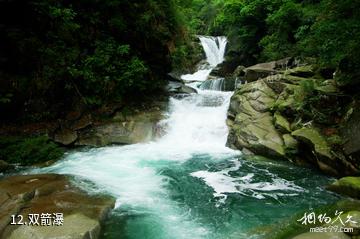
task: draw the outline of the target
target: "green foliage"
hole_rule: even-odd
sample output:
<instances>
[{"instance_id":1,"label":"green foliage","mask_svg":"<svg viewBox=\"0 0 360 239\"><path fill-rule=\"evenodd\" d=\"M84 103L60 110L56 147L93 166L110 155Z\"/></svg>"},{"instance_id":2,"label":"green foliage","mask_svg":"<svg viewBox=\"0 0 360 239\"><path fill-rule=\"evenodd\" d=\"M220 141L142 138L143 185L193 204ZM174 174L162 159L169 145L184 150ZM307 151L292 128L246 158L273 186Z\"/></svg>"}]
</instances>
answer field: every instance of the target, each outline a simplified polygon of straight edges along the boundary
<instances>
[{"instance_id":1,"label":"green foliage","mask_svg":"<svg viewBox=\"0 0 360 239\"><path fill-rule=\"evenodd\" d=\"M21 137L8 137L2 136L0 139L0 158L8 163L12 163L26 166L44 162L52 160L56 160L62 157L64 153L64 150L51 141L45 136L41 136L25 138Z\"/></svg>"},{"instance_id":2,"label":"green foliage","mask_svg":"<svg viewBox=\"0 0 360 239\"><path fill-rule=\"evenodd\" d=\"M94 53L85 57L76 67L71 68L70 71L71 75L76 79L81 79L78 85L82 86L81 90L85 95L85 101L89 104L101 104L105 98L106 101L121 101L121 97L126 94L126 90L137 90L141 91L145 90L149 87L144 79L148 70L143 62L138 57L130 55L130 49L129 45L121 45L112 39L108 39L110 40L97 42Z\"/></svg>"},{"instance_id":3,"label":"green foliage","mask_svg":"<svg viewBox=\"0 0 360 239\"><path fill-rule=\"evenodd\" d=\"M198 9L215 7L214 15L209 14L206 23L210 24L205 32L200 27L195 27L195 32L200 33L204 32L216 35L226 35L229 39L229 45L228 54L235 55L243 65L250 65L262 61L268 61L290 56L313 57L317 58L319 66L325 67L338 68L337 80L340 85L360 85L360 35L360 2L348 0L343 1L329 0L311 0L307 1L291 0L221 0L203 1L203 6L194 0L192 4L192 16L195 12L193 19L204 19L204 14Z\"/></svg>"},{"instance_id":4,"label":"green foliage","mask_svg":"<svg viewBox=\"0 0 360 239\"><path fill-rule=\"evenodd\" d=\"M177 0L176 2L178 9L178 11L182 19L181 23L185 26L188 31L192 34L206 35L209 34L210 28L214 21L214 20L222 7L222 0Z\"/></svg>"},{"instance_id":5,"label":"green foliage","mask_svg":"<svg viewBox=\"0 0 360 239\"><path fill-rule=\"evenodd\" d=\"M260 56L262 48L259 43L261 39L267 34L266 25L266 19L269 13L276 5L276 1L246 0L242 1L230 0L228 1L224 1L224 6L220 14L218 15L212 28L212 32L224 32L229 37L230 43L230 51L240 52L239 55L245 54L242 58L244 64L254 64Z\"/></svg>"},{"instance_id":6,"label":"green foliage","mask_svg":"<svg viewBox=\"0 0 360 239\"><path fill-rule=\"evenodd\" d=\"M178 41L175 50L171 53L173 69L174 71L187 72L191 72L191 71L197 63L203 59L203 51L201 47L197 42L198 41L192 38L187 37L182 40Z\"/></svg>"},{"instance_id":7,"label":"green foliage","mask_svg":"<svg viewBox=\"0 0 360 239\"><path fill-rule=\"evenodd\" d=\"M360 86L360 2L348 0L341 1L331 0L181 0L136 0L132 1L118 0L81 0L73 2L62 0L33 0L21 2L14 0L0 2L0 15L7 16L0 25L0 31L4 34L0 39L1 66L0 71L0 113L13 119L21 114L45 112L65 112L68 107L81 100L91 107L131 98L135 99L159 89L171 67L190 68L201 53L193 42L195 34L227 35L229 40L228 51L228 60L247 65L289 56L316 57L321 67L338 68L336 78L339 85L349 86L355 91L352 85ZM45 114L56 119L56 114Z\"/></svg>"},{"instance_id":8,"label":"green foliage","mask_svg":"<svg viewBox=\"0 0 360 239\"><path fill-rule=\"evenodd\" d=\"M0 101L10 103L6 108L2 108L0 103L0 113L13 114L13 118L22 112L33 113L34 104L40 101L46 104L41 111L50 111L56 104L58 112L64 111L75 102L82 100L90 106L104 104L131 98L135 99L142 95L147 94L159 89L171 67L171 60L170 56L171 48L180 30L179 19L176 7L173 0L164 0L160 1L150 0L121 1L105 0L98 1L92 0L83 0L72 2L61 0L33 0L21 3L15 0L0 2L0 15L9 16L0 26L3 36L0 40L1 64L0 75L5 76L0 83ZM12 94L11 100L6 96Z\"/></svg>"},{"instance_id":9,"label":"green foliage","mask_svg":"<svg viewBox=\"0 0 360 239\"><path fill-rule=\"evenodd\" d=\"M285 1L279 8L267 17L266 22L268 29L268 35L265 36L260 40L259 45L263 47L262 54L263 59L279 59L296 53L296 48L295 44L297 39L297 32L306 29L303 25L303 14L302 9L300 4L290 1ZM299 30L300 26L302 28Z\"/></svg>"},{"instance_id":10,"label":"green foliage","mask_svg":"<svg viewBox=\"0 0 360 239\"><path fill-rule=\"evenodd\" d=\"M2 95L1 93L0 96L0 104L4 104L12 102L11 101L12 94L10 93L9 93Z\"/></svg>"}]
</instances>

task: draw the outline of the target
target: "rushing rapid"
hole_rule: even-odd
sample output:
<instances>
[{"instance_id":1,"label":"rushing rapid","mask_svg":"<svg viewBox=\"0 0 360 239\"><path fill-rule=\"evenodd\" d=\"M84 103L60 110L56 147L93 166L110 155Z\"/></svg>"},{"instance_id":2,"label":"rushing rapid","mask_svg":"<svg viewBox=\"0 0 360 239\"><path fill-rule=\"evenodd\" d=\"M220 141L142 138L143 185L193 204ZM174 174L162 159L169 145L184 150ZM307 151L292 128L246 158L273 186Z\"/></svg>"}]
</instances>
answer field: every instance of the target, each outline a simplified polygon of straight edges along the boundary
<instances>
[{"instance_id":1,"label":"rushing rapid","mask_svg":"<svg viewBox=\"0 0 360 239\"><path fill-rule=\"evenodd\" d=\"M225 146L228 133L226 118L232 92L216 91L219 87L208 77L213 68L224 60L227 41L225 37L201 37L200 41L206 54L207 62L193 74L181 76L191 86L197 88L198 94L193 94L180 98L169 98L169 111L161 124L165 129L165 135L153 142L126 146L112 146L69 153L66 158L49 167L37 170L41 172L50 172L74 175L79 185L94 193L100 192L112 195L117 198L116 208L105 226L103 238L155 239L222 238L257 238L263 232L250 230L285 218L297 211L328 202L333 197L321 189L316 189L320 193L312 194L310 187L323 183L327 180L306 169L296 169L288 164L278 163L250 162L242 160L241 152L230 149Z\"/></svg>"}]
</instances>

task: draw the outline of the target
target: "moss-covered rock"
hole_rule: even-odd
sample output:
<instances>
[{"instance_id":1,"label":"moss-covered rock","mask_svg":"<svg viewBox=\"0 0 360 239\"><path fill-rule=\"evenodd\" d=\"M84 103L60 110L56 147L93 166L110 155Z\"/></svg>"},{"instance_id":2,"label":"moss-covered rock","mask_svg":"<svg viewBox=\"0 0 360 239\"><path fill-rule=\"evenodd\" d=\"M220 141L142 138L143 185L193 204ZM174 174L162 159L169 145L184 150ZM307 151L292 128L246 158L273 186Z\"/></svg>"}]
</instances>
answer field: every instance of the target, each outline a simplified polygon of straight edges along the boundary
<instances>
[{"instance_id":1,"label":"moss-covered rock","mask_svg":"<svg viewBox=\"0 0 360 239\"><path fill-rule=\"evenodd\" d=\"M278 112L277 111L274 115L274 119L275 127L279 129L281 129L279 130L285 133L290 132L291 132L290 125L289 121Z\"/></svg>"},{"instance_id":2,"label":"moss-covered rock","mask_svg":"<svg viewBox=\"0 0 360 239\"><path fill-rule=\"evenodd\" d=\"M360 199L360 177L345 177L338 180L332 184L328 186L328 189L335 192L352 197Z\"/></svg>"},{"instance_id":3,"label":"moss-covered rock","mask_svg":"<svg viewBox=\"0 0 360 239\"><path fill-rule=\"evenodd\" d=\"M244 66L240 65L234 70L233 75L233 77L243 77L245 75L245 71L243 71L247 68Z\"/></svg>"},{"instance_id":4,"label":"moss-covered rock","mask_svg":"<svg viewBox=\"0 0 360 239\"><path fill-rule=\"evenodd\" d=\"M340 219L336 221L333 225L335 226L347 228L352 228L353 230L348 232L349 235L356 236L360 236L360 211L356 210L354 210L342 214L341 216L340 214ZM335 219L336 218L333 218L333 222ZM341 218L341 222L340 220Z\"/></svg>"},{"instance_id":5,"label":"moss-covered rock","mask_svg":"<svg viewBox=\"0 0 360 239\"><path fill-rule=\"evenodd\" d=\"M308 147L302 147L302 149L307 151L310 153L305 154L310 162L317 164L318 168L324 172L330 175L336 176L343 175L348 175L357 172L355 168L345 160L337 159L334 153L332 153L330 146L324 137L320 133L318 129L312 126L310 127L304 127L295 131L290 134Z\"/></svg>"},{"instance_id":6,"label":"moss-covered rock","mask_svg":"<svg viewBox=\"0 0 360 239\"><path fill-rule=\"evenodd\" d=\"M314 88L318 91L325 94L332 94L338 92L339 90L336 86L336 84L334 80L326 80L322 82L317 86Z\"/></svg>"},{"instance_id":7,"label":"moss-covered rock","mask_svg":"<svg viewBox=\"0 0 360 239\"><path fill-rule=\"evenodd\" d=\"M264 78L270 75L276 74L277 73L276 69L275 71L276 63L274 60L273 62L261 63L258 64L244 69L245 75L244 77L245 81L250 82L252 82L262 78Z\"/></svg>"},{"instance_id":8,"label":"moss-covered rock","mask_svg":"<svg viewBox=\"0 0 360 239\"><path fill-rule=\"evenodd\" d=\"M298 144L297 140L296 140L289 134L284 134L283 137L284 142L286 149L291 150L297 150L298 146Z\"/></svg>"},{"instance_id":9,"label":"moss-covered rock","mask_svg":"<svg viewBox=\"0 0 360 239\"><path fill-rule=\"evenodd\" d=\"M308 165L314 165L327 174L336 176L357 175L360 171L359 155L360 149L357 137L359 130L357 117L351 117L345 127L339 127L340 119L339 115L342 111L344 101L333 79L325 80L322 75L317 73L312 65L305 65L288 69L288 61L284 61L286 67L278 67L276 62L261 63L244 69L238 68L246 74L242 78L247 78L250 83L244 84L237 90L231 99L228 116L229 135L227 145L240 149L245 148L255 153L266 157L283 156L293 162L306 160ZM342 137L336 136L327 129L339 130ZM273 116L273 123L269 122L268 113ZM322 134L327 135L326 139ZM295 65L290 63L290 67Z\"/></svg>"},{"instance_id":10,"label":"moss-covered rock","mask_svg":"<svg viewBox=\"0 0 360 239\"><path fill-rule=\"evenodd\" d=\"M321 214L331 217L331 223L333 222L335 223L326 225L317 218L314 224L303 224L299 219L303 217L305 212L301 212L296 214L280 223L278 222L273 225L273 227L266 237L268 239L275 239L312 238L316 239L321 238L339 238L336 236L345 237L341 234L324 234L325 237L318 237L323 235L322 233L309 233L310 228L329 226L336 226L337 221L335 222L336 217L337 219L336 213L342 212L341 218L346 219L346 215L351 215L353 220L359 222L358 217L358 210L360 207L360 200L353 200L347 199L345 200L341 200L333 204L322 206L313 210L313 211L317 216ZM356 233L357 225L353 227ZM345 225L350 227L350 223ZM346 220L343 220L344 224Z\"/></svg>"},{"instance_id":11,"label":"moss-covered rock","mask_svg":"<svg viewBox=\"0 0 360 239\"><path fill-rule=\"evenodd\" d=\"M331 153L331 149L325 139L319 132L318 130L312 127L304 127L302 128L297 130L291 133L291 135L307 144L313 148L316 154L332 159L333 157Z\"/></svg>"},{"instance_id":12,"label":"moss-covered rock","mask_svg":"<svg viewBox=\"0 0 360 239\"><path fill-rule=\"evenodd\" d=\"M285 70L285 74L295 76L307 78L313 77L315 75L315 71L313 66L311 65L303 65L305 66L301 66L290 69L286 71Z\"/></svg>"},{"instance_id":13,"label":"moss-covered rock","mask_svg":"<svg viewBox=\"0 0 360 239\"><path fill-rule=\"evenodd\" d=\"M285 84L284 90L280 93L275 102L273 106L273 108L278 110L282 112L282 111L289 110L293 112L297 110L298 106L303 100L305 96L300 86L299 85Z\"/></svg>"},{"instance_id":14,"label":"moss-covered rock","mask_svg":"<svg viewBox=\"0 0 360 239\"><path fill-rule=\"evenodd\" d=\"M274 91L263 81L258 81L246 84L236 92L236 93L232 98L230 106L230 112L237 117L229 123L230 131L228 142L229 147L242 149L245 148L257 154L278 158L283 158L285 155L284 143L282 138L278 131L275 129L272 114L269 112L274 102L276 95Z\"/></svg>"}]
</instances>

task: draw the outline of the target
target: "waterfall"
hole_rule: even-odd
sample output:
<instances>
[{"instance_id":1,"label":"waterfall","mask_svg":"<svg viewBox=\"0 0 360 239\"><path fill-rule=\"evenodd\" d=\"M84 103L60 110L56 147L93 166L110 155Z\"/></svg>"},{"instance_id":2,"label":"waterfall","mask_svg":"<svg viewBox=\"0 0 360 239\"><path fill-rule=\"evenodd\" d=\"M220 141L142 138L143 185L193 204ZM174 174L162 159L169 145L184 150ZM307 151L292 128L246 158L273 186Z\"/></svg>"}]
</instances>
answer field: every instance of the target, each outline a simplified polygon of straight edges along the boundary
<instances>
[{"instance_id":1,"label":"waterfall","mask_svg":"<svg viewBox=\"0 0 360 239\"><path fill-rule=\"evenodd\" d=\"M211 67L215 67L216 66L224 61L224 56L227 43L227 41L226 37L221 36L217 37L201 36L199 38L200 40L206 55L207 62L209 63Z\"/></svg>"},{"instance_id":2,"label":"waterfall","mask_svg":"<svg viewBox=\"0 0 360 239\"><path fill-rule=\"evenodd\" d=\"M224 57L227 43L226 37L222 36L215 37L207 36L199 36L200 41L206 56L206 63L199 66L198 71L193 74L187 74L180 77L185 81L190 82L196 81L201 82L206 81L211 72L216 66L224 61Z\"/></svg>"},{"instance_id":3,"label":"waterfall","mask_svg":"<svg viewBox=\"0 0 360 239\"><path fill-rule=\"evenodd\" d=\"M68 153L65 158L48 167L34 169L29 173L57 173L75 176L74 183L90 193L103 193L112 195L117 199L115 208L106 222L104 234L106 238L151 239L181 239L258 238L253 236L254 232L247 234L248 229L266 225L265 222L283 221L292 214L289 210L307 209L313 206L312 202L319 202L330 199L331 195L321 193L313 194L313 185L317 186L322 177L315 175L310 181L306 179L312 174L306 169L291 168L294 166L271 163L271 167L263 161L239 160L241 153L225 146L228 134L226 118L232 92L221 91L227 84L225 79L206 79L214 66L223 60L227 38L221 37L199 37L206 53L208 63L193 75L182 77L189 79L188 85L197 89L198 94L190 94L182 98L173 97L169 99L169 109L164 120L160 122L166 133L162 137L153 142L122 146L111 146L99 148L74 150ZM310 187L308 191L302 187Z\"/></svg>"},{"instance_id":4,"label":"waterfall","mask_svg":"<svg viewBox=\"0 0 360 239\"><path fill-rule=\"evenodd\" d=\"M165 128L165 135L154 142L124 146L108 147L81 152L72 153L63 160L49 167L41 169L41 172L54 172L79 176L96 183L100 189L115 196L119 207L130 215L139 213L139 219L144 214L150 214L149 218L144 218L141 222L145 226L149 223L153 225L160 225L157 230L139 238L174 238L179 239L208 237L208 229L203 227L187 215L187 209L181 207L173 201L167 190L170 179L160 173L175 162L182 162L195 159L197 155L205 155L209 158L227 158L236 156L240 153L225 146L228 133L228 129L226 124L227 112L232 92L227 92L204 90L197 88L199 94L193 94L179 99L175 97L169 99L169 111L165 120L159 123ZM216 64L222 62L226 44L226 37L200 37L203 46L207 56L208 63L191 76L185 76L181 77L190 81L200 82L206 80L210 72Z\"/></svg>"},{"instance_id":5,"label":"waterfall","mask_svg":"<svg viewBox=\"0 0 360 239\"><path fill-rule=\"evenodd\" d=\"M200 86L200 89L207 90L207 89L210 90L221 91L225 91L226 86L225 83L226 82L224 78L219 78L217 79L207 80L203 82Z\"/></svg>"}]
</instances>

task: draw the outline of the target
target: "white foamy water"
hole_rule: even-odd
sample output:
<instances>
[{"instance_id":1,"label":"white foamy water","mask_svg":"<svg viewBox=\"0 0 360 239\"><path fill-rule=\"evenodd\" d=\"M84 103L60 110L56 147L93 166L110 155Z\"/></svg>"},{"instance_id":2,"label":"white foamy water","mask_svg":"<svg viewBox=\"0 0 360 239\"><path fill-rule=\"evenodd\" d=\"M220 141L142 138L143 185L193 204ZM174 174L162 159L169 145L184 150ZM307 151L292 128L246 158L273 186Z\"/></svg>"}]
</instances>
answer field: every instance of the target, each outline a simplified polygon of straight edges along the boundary
<instances>
[{"instance_id":1,"label":"white foamy water","mask_svg":"<svg viewBox=\"0 0 360 239\"><path fill-rule=\"evenodd\" d=\"M255 174L250 173L245 176L239 177L235 177L230 175L231 172L235 172L240 169L241 163L237 160L233 160L234 165L235 166L218 171L199 171L191 173L192 176L201 179L214 190L214 197L219 198L219 202L224 203L229 193L236 193L260 199L264 199L267 197L271 197L277 199L282 196L295 196L304 191L303 188L296 185L292 182L279 177L266 171L262 172L268 176L266 182L259 182L259 180L254 178Z\"/></svg>"},{"instance_id":2,"label":"white foamy water","mask_svg":"<svg viewBox=\"0 0 360 239\"><path fill-rule=\"evenodd\" d=\"M196 82L203 82L207 80L211 72L216 66L224 61L224 56L226 48L227 42L226 37L222 36L215 37L207 36L200 36L199 38L205 52L206 56L207 63L204 64L199 67L198 71L193 74L187 74L180 77L185 81L190 82L198 81ZM218 89L213 89L216 90Z\"/></svg>"},{"instance_id":3,"label":"white foamy water","mask_svg":"<svg viewBox=\"0 0 360 239\"><path fill-rule=\"evenodd\" d=\"M171 99L170 102L171 110L169 114L169 118L164 121L167 126L167 131L165 136L157 142L168 148L172 148L175 146L177 150L182 149L191 152L205 152L210 153L231 152L233 151L224 146L227 139L228 129L225 123L227 110L232 92L217 92L198 90L199 94L197 95L193 95L183 99Z\"/></svg>"},{"instance_id":4,"label":"white foamy water","mask_svg":"<svg viewBox=\"0 0 360 239\"><path fill-rule=\"evenodd\" d=\"M223 62L227 43L227 41L226 37L221 36L214 38L215 37L204 36L200 36L199 38L205 51L207 60L210 65L210 66L214 67Z\"/></svg>"},{"instance_id":5,"label":"white foamy water","mask_svg":"<svg viewBox=\"0 0 360 239\"><path fill-rule=\"evenodd\" d=\"M165 165L173 163L181 163L192 158L195 154L208 154L215 158L240 154L237 152L225 147L228 131L225 121L231 95L231 92L218 92L198 89L198 94L192 94L181 99L170 98L168 117L161 124L166 126L166 134L155 142L125 146L115 146L89 150L85 152L70 153L65 159L49 167L35 170L35 172L51 172L74 175L90 180L97 185L97 189L91 188L90 190L100 191L111 194L117 198L117 207L121 208L129 213L144 213L152 215L151 223L159 224L162 228L156 238L202 238L209 234L209 229L198 223L192 219L189 212L177 205L169 196L166 187L169 179L159 173ZM221 62L225 51L226 38L205 38L201 37L202 41L210 66L215 66L217 62ZM212 68L201 70L190 77L182 76L190 81L205 81ZM214 47L219 44L218 48Z\"/></svg>"},{"instance_id":6,"label":"white foamy water","mask_svg":"<svg viewBox=\"0 0 360 239\"><path fill-rule=\"evenodd\" d=\"M189 74L183 75L181 77L182 80L189 82L198 81L196 82L201 82L206 81L212 69L203 69L198 71L193 74Z\"/></svg>"},{"instance_id":7,"label":"white foamy water","mask_svg":"<svg viewBox=\"0 0 360 239\"><path fill-rule=\"evenodd\" d=\"M125 146L121 147L117 146L94 149L87 152L79 152L70 154L66 159L50 167L44 169L40 169L40 172L47 172L76 175L83 179L87 179L93 182L98 186L94 189L85 185L81 185L88 191L95 190L94 193L109 193L117 199L116 206L124 210L130 215L139 213L152 215L152 221L160 224L162 228L160 233L159 238L175 238L186 239L190 237L195 238L202 238L209 233L207 228L193 221L190 215L169 198L166 186L168 181L167 177L161 175L157 172L164 164L170 161L180 161L188 159L192 155L187 152L183 154L176 150L172 149L168 149L163 145L156 143L150 143ZM39 169L33 172L39 173Z\"/></svg>"},{"instance_id":8,"label":"white foamy water","mask_svg":"<svg viewBox=\"0 0 360 239\"><path fill-rule=\"evenodd\" d=\"M224 78L220 78L216 79L208 80L202 83L199 88L202 89L207 89L219 91L223 91L225 88L225 82L226 82Z\"/></svg>"}]
</instances>

